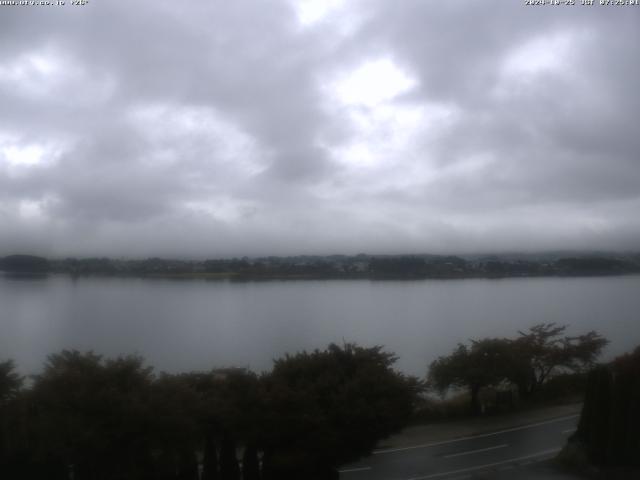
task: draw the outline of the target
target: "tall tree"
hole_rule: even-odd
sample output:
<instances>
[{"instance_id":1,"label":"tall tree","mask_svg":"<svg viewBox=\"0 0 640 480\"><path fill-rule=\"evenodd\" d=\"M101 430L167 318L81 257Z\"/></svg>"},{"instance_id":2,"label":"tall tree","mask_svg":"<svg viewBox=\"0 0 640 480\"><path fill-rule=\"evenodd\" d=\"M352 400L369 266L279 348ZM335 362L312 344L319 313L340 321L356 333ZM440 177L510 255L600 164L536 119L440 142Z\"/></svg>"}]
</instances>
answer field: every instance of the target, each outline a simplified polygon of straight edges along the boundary
<instances>
[{"instance_id":1,"label":"tall tree","mask_svg":"<svg viewBox=\"0 0 640 480\"><path fill-rule=\"evenodd\" d=\"M569 439L571 443L584 450L590 461L598 465L611 466L631 466L640 467L640 413L637 408L640 403L640 346L633 352L619 357L610 364L597 366L589 372L586 393L582 412L576 433Z\"/></svg>"},{"instance_id":2,"label":"tall tree","mask_svg":"<svg viewBox=\"0 0 640 480\"><path fill-rule=\"evenodd\" d=\"M533 394L557 371L561 370L574 372L585 371L593 365L604 347L608 344L607 340L594 331L590 331L585 334L571 337L564 334L568 326L552 323L541 323L532 327L526 332L519 332L520 336L514 341L515 353L511 378L517 386L521 396L527 397Z\"/></svg>"},{"instance_id":3,"label":"tall tree","mask_svg":"<svg viewBox=\"0 0 640 480\"><path fill-rule=\"evenodd\" d=\"M460 343L455 350L448 356L442 356L432 362L429 368L428 381L430 386L443 393L451 387L467 388L470 394L470 409L473 414L481 414L481 408L479 395L482 388L492 385L496 385L505 380L509 374L508 370L512 353L512 341L502 338L490 338L492 339L472 340L470 347Z\"/></svg>"},{"instance_id":4,"label":"tall tree","mask_svg":"<svg viewBox=\"0 0 640 480\"><path fill-rule=\"evenodd\" d=\"M15 370L15 365L12 360L8 360L0 363L0 406L16 396L23 384L23 378Z\"/></svg>"},{"instance_id":5,"label":"tall tree","mask_svg":"<svg viewBox=\"0 0 640 480\"><path fill-rule=\"evenodd\" d=\"M245 447L243 455L243 480L260 480L260 469L258 457L258 451L255 445L250 444Z\"/></svg>"},{"instance_id":6,"label":"tall tree","mask_svg":"<svg viewBox=\"0 0 640 480\"><path fill-rule=\"evenodd\" d=\"M235 440L230 432L225 432L222 441L220 455L220 476L221 480L240 480L240 473L238 461L236 454L236 445Z\"/></svg>"},{"instance_id":7,"label":"tall tree","mask_svg":"<svg viewBox=\"0 0 640 480\"><path fill-rule=\"evenodd\" d=\"M451 387L468 388L470 395L470 405L472 413L477 414L481 411L479 395L482 388L497 385L507 381L517 386L521 397L528 397L535 393L548 379L558 372L581 372L592 366L608 341L594 331L578 336L569 336L563 335L567 327L549 323L532 326L528 332L519 332L520 336L514 340L506 338L489 338L471 341L470 345L459 344L450 355L440 357L429 365L428 384L433 388L443 393Z\"/></svg>"},{"instance_id":8,"label":"tall tree","mask_svg":"<svg viewBox=\"0 0 640 480\"><path fill-rule=\"evenodd\" d=\"M336 467L371 452L378 440L403 427L411 414L419 386L417 380L403 376L391 368L397 357L383 351L382 347L362 348L352 344L341 346L333 344L323 351L303 352L276 360L272 373L264 378L267 400L267 418L265 424L267 435L263 438L265 478L334 478Z\"/></svg>"},{"instance_id":9,"label":"tall tree","mask_svg":"<svg viewBox=\"0 0 640 480\"><path fill-rule=\"evenodd\" d=\"M15 366L12 360L0 362L0 475L17 476L19 472L15 467L15 461L16 454L24 444L25 429L20 418L24 412L23 406L16 400L19 394L23 383L23 378L15 372Z\"/></svg>"},{"instance_id":10,"label":"tall tree","mask_svg":"<svg viewBox=\"0 0 640 480\"><path fill-rule=\"evenodd\" d=\"M41 375L37 376L33 386L32 397L36 409L31 419L38 437L40 450L35 455L73 467L76 479L93 478L116 478L126 472L144 478L143 472L149 471L152 437L148 428L151 419L148 407L148 391L152 378L151 369L143 366L143 361L138 357L126 357L105 361L98 355L73 351L64 351L59 354L50 356Z\"/></svg>"},{"instance_id":11,"label":"tall tree","mask_svg":"<svg viewBox=\"0 0 640 480\"><path fill-rule=\"evenodd\" d=\"M218 469L218 458L215 441L213 435L206 433L203 456L203 463L202 480L218 480L219 476Z\"/></svg>"}]
</instances>

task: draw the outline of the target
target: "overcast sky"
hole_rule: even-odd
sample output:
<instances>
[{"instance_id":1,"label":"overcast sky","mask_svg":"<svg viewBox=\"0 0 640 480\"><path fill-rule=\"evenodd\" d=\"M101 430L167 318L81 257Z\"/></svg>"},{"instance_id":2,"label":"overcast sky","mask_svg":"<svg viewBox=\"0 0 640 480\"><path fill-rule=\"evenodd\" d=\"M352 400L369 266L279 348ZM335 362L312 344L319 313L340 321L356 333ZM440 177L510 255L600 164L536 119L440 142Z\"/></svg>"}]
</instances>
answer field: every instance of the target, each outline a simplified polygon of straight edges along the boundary
<instances>
[{"instance_id":1,"label":"overcast sky","mask_svg":"<svg viewBox=\"0 0 640 480\"><path fill-rule=\"evenodd\" d=\"M173 256L212 257L229 255L434 252L569 249L640 249L640 7L524 6L524 1L330 0L286 1L142 1L92 0L83 8L69 5L63 6L0 6L0 255L18 251L51 255Z\"/></svg>"}]
</instances>

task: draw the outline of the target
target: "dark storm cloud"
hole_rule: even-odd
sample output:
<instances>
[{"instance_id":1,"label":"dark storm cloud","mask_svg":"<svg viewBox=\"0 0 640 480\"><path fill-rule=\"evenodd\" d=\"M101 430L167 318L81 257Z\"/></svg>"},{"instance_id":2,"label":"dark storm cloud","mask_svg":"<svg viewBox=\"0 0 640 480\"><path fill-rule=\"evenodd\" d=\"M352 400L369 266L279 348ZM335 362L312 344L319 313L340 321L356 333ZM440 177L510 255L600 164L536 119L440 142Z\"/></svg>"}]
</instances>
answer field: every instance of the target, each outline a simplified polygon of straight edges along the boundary
<instances>
[{"instance_id":1,"label":"dark storm cloud","mask_svg":"<svg viewBox=\"0 0 640 480\"><path fill-rule=\"evenodd\" d=\"M384 1L332 2L240 2L97 2L82 8L2 7L0 22L0 253L23 247L54 254L211 255L314 252L486 250L508 248L636 248L640 233L636 210L640 205L640 138L637 134L640 16L639 8L575 7L528 8L518 2L406 1L400 6Z\"/></svg>"}]
</instances>

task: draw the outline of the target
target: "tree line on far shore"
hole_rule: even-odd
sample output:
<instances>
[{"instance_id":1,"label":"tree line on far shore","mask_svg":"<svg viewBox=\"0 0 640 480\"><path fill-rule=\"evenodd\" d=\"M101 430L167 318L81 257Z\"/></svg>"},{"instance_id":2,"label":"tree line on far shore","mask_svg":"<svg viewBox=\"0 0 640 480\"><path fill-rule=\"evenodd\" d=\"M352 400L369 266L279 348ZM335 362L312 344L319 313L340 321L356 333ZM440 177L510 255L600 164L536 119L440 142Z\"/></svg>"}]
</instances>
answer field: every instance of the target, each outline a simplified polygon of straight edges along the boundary
<instances>
[{"instance_id":1,"label":"tree line on far shore","mask_svg":"<svg viewBox=\"0 0 640 480\"><path fill-rule=\"evenodd\" d=\"M451 255L360 255L347 255L243 258L188 260L153 258L135 260L100 258L78 258L50 259L28 255L11 255L0 259L0 270L17 275L43 275L47 273L69 274L73 277L87 275L168 277L173 278L226 278L239 280L329 278L409 279L432 278L491 278L533 276L568 276L613 275L640 273L640 254L581 254L574 256L550 255L525 255L521 256L499 255L471 256L463 257Z\"/></svg>"}]
</instances>

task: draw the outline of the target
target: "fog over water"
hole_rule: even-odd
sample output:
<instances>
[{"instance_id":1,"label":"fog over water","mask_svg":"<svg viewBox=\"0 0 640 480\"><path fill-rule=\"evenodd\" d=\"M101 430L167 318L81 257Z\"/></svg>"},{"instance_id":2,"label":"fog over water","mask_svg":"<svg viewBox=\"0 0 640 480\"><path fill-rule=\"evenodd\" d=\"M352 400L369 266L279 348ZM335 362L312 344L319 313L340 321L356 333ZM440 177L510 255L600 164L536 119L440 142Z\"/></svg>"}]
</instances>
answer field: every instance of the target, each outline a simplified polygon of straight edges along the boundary
<instances>
[{"instance_id":1,"label":"fog over water","mask_svg":"<svg viewBox=\"0 0 640 480\"><path fill-rule=\"evenodd\" d=\"M287 352L324 347L330 342L352 341L364 345L382 344L399 355L398 368L408 373L423 376L429 362L439 355L448 353L458 342L485 336L510 336L538 322L554 322L570 324L570 333L580 334L594 328L612 341L605 355L611 357L640 344L640 325L637 314L640 309L640 275L619 277L577 278L548 278L393 281L346 280L342 281L276 281L247 283L100 278L72 279L63 276L29 281L0 277L0 350L3 356L15 359L22 373L37 373L48 354L64 348L89 349L108 355L139 353L158 369L172 372L226 366L243 366L258 371L270 369L272 359Z\"/></svg>"}]
</instances>

